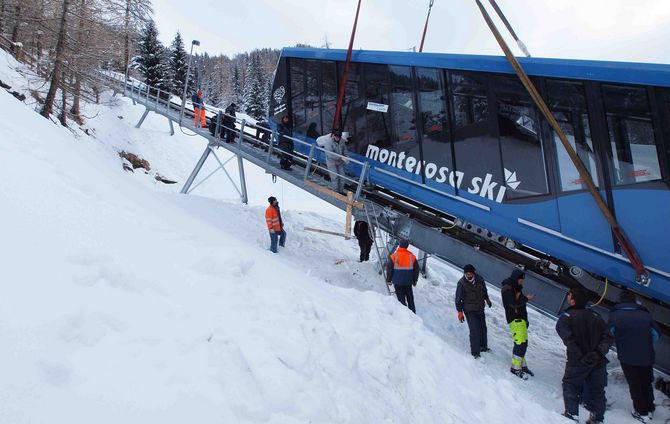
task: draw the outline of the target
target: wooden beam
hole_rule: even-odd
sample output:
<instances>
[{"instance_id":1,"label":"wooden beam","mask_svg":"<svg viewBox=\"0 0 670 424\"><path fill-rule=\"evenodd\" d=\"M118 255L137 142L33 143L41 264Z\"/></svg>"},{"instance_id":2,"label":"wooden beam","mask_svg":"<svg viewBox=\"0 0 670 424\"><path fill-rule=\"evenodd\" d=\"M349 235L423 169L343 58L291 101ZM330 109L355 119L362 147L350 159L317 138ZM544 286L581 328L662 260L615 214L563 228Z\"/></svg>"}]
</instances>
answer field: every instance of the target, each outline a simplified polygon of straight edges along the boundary
<instances>
[{"instance_id":1,"label":"wooden beam","mask_svg":"<svg viewBox=\"0 0 670 424\"><path fill-rule=\"evenodd\" d=\"M326 230L316 229L317 228L304 227L304 230L309 231L325 234L338 236L342 237L346 239L350 239L352 237L349 237L345 234Z\"/></svg>"},{"instance_id":2,"label":"wooden beam","mask_svg":"<svg viewBox=\"0 0 670 424\"><path fill-rule=\"evenodd\" d=\"M311 181L306 180L304 182L306 186L322 193L328 195L337 199L348 205L351 203L347 196L341 194L327 188L319 185ZM358 209L363 209L363 206L362 202L356 201L352 201L351 204L354 207Z\"/></svg>"},{"instance_id":3,"label":"wooden beam","mask_svg":"<svg viewBox=\"0 0 670 424\"><path fill-rule=\"evenodd\" d=\"M352 218L352 213L353 195L351 191L347 191L347 202L345 222L345 234L347 237L351 237L351 232L352 228L351 224Z\"/></svg>"}]
</instances>

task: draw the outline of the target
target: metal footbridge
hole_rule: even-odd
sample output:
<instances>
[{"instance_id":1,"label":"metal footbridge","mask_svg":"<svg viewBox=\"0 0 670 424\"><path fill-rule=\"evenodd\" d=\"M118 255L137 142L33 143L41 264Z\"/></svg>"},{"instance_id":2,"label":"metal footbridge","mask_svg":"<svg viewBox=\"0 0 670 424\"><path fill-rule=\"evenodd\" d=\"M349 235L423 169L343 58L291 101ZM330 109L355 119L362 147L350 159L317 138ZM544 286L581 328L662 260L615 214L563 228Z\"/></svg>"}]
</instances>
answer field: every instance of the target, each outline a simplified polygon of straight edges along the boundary
<instances>
[{"instance_id":1,"label":"metal footbridge","mask_svg":"<svg viewBox=\"0 0 670 424\"><path fill-rule=\"evenodd\" d=\"M180 192L189 193L221 169L238 192L243 203L247 203L247 190L244 173L244 159L272 175L296 186L343 210L348 211L347 217L353 216L367 221L372 231L378 258L379 274L383 273L385 259L395 248L400 237L406 239L420 250L419 259L425 276L427 258L434 257L460 268L472 262L487 282L497 287L509 276L513 268L522 264L537 263L538 259L518 249L507 249L488 232L454 217L447 217L414 205L382 188L370 186L366 178L372 164L348 158L349 166L357 169L358 176L338 175L345 183L347 194L332 192L326 179L329 170L324 166L326 152L316 144L290 137L295 145L306 154L281 152L278 148L279 135L275 130L235 117L235 128L222 126L223 111L208 106L208 116L218 126L214 136L205 128L188 128L209 142ZM175 123L180 124L184 115L180 98L113 72L102 72L101 76L109 86L146 108L136 127L140 127L148 114L152 112L167 118L172 135ZM568 306L566 296L569 288L564 282L554 278L550 269L544 274L526 267L525 289L536 296L532 306L546 315L556 317ZM571 275L590 291L603 294L603 300L615 303L621 290L596 279L584 272L580 275ZM656 347L657 369L666 373L670 372L670 339L665 333ZM670 327L670 309L645 299L641 300L661 324ZM196 182L203 166L211 156L219 166ZM236 159L239 177L239 186L224 166ZM287 155L291 156L294 165L290 170L281 169L280 160ZM233 143L225 143L224 132L234 131ZM220 159L220 152L228 152L233 155L225 160ZM598 307L599 311L606 318L608 313L606 308ZM349 220L345 232L351 231ZM192 116L192 111L185 110L186 115Z\"/></svg>"}]
</instances>

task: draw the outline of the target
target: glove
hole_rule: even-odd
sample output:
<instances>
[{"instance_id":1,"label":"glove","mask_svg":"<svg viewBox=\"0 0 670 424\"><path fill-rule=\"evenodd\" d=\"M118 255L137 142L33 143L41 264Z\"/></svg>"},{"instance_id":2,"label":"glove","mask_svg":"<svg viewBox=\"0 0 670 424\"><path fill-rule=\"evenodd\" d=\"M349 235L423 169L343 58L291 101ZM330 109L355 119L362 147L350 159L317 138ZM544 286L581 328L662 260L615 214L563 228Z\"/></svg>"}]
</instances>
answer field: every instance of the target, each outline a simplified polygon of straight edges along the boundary
<instances>
[{"instance_id":1,"label":"glove","mask_svg":"<svg viewBox=\"0 0 670 424\"><path fill-rule=\"evenodd\" d=\"M588 367L593 367L597 365L602 361L603 357L601 353L596 351L591 351L582 357L580 361L584 365Z\"/></svg>"},{"instance_id":2,"label":"glove","mask_svg":"<svg viewBox=\"0 0 670 424\"><path fill-rule=\"evenodd\" d=\"M272 229L269 230L270 234L274 234L276 232Z\"/></svg>"},{"instance_id":3,"label":"glove","mask_svg":"<svg viewBox=\"0 0 670 424\"><path fill-rule=\"evenodd\" d=\"M492 306L492 301L491 303L490 299L485 299L487 305L490 309Z\"/></svg>"},{"instance_id":4,"label":"glove","mask_svg":"<svg viewBox=\"0 0 670 424\"><path fill-rule=\"evenodd\" d=\"M464 318L463 312L462 311L458 311L458 320L462 323L463 323L465 319Z\"/></svg>"}]
</instances>

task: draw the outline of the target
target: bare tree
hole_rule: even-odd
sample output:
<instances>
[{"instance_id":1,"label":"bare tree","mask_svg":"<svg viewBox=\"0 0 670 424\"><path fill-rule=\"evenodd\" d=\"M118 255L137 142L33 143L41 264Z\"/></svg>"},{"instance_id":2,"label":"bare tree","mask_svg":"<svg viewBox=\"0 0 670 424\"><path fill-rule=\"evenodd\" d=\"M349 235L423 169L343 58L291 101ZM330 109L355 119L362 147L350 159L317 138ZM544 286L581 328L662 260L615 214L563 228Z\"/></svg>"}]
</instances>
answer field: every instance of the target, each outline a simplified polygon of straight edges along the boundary
<instances>
[{"instance_id":1,"label":"bare tree","mask_svg":"<svg viewBox=\"0 0 670 424\"><path fill-rule=\"evenodd\" d=\"M53 106L56 95L61 82L63 65L65 53L66 35L68 28L68 11L70 4L70 0L63 0L61 16L55 51L54 67L51 74L49 90L41 113L44 117L49 118L53 111Z\"/></svg>"}]
</instances>

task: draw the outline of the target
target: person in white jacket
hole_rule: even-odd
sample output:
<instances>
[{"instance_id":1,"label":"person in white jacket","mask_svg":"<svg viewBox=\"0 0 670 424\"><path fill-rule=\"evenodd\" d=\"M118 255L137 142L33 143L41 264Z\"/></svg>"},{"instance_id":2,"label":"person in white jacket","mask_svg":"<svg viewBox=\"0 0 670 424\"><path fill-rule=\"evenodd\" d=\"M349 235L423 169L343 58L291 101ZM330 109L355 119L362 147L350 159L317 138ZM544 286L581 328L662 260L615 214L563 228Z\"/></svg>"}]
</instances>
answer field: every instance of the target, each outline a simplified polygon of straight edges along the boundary
<instances>
[{"instance_id":1,"label":"person in white jacket","mask_svg":"<svg viewBox=\"0 0 670 424\"><path fill-rule=\"evenodd\" d=\"M330 134L323 135L316 139L317 145L326 151L326 163L331 179L331 189L339 193L344 193L344 181L342 177L344 174L344 166L349 163L346 142L342 135L342 131L338 129L334 129Z\"/></svg>"}]
</instances>

